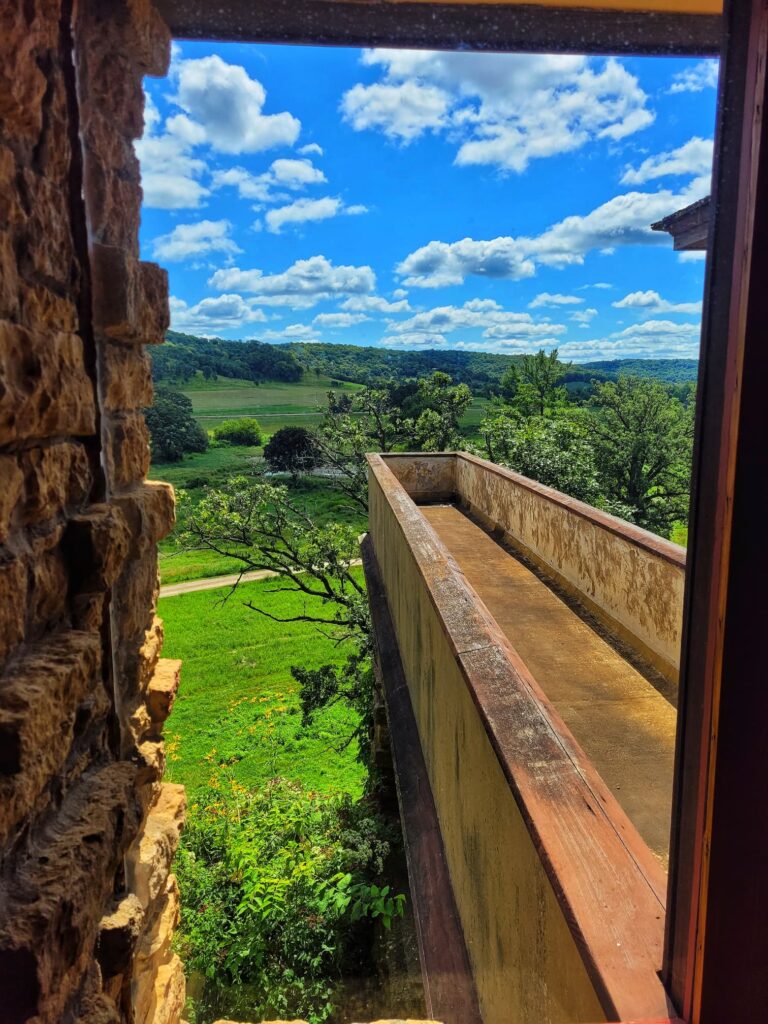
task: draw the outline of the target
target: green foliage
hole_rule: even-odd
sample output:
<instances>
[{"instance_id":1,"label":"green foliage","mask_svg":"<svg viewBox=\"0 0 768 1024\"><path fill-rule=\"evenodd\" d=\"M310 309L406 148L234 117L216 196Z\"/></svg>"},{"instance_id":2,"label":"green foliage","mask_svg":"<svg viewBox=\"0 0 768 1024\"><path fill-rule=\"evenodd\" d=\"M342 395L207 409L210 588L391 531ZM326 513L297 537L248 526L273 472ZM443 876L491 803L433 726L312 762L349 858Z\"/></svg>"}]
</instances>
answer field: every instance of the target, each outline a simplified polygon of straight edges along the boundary
<instances>
[{"instance_id":1,"label":"green foliage","mask_svg":"<svg viewBox=\"0 0 768 1024\"><path fill-rule=\"evenodd\" d=\"M413 420L406 424L406 429L416 449L442 451L460 446L459 431L459 421L472 402L472 393L466 384L454 384L452 378L446 373L436 371L427 378L418 381L417 399L421 410Z\"/></svg>"},{"instance_id":2,"label":"green foliage","mask_svg":"<svg viewBox=\"0 0 768 1024\"><path fill-rule=\"evenodd\" d=\"M608 382L597 386L591 404L595 412L591 422L602 490L609 502L622 504L622 516L652 531L667 535L676 520L685 520L688 510L693 430L693 401L686 407L661 383L648 379L621 376L617 382Z\"/></svg>"},{"instance_id":3,"label":"green foliage","mask_svg":"<svg viewBox=\"0 0 768 1024\"><path fill-rule=\"evenodd\" d=\"M309 472L318 465L320 456L315 438L311 431L302 427L284 427L274 434L264 448L264 456L272 471L288 472L295 478L302 473Z\"/></svg>"},{"instance_id":4,"label":"green foliage","mask_svg":"<svg viewBox=\"0 0 768 1024\"><path fill-rule=\"evenodd\" d=\"M152 354L153 376L155 380L189 380L198 372L206 379L214 380L218 376L261 382L267 380L296 381L301 379L302 370L292 353L283 346L275 346L256 341L225 341L221 339L207 339L168 330L165 344L155 349Z\"/></svg>"},{"instance_id":5,"label":"green foliage","mask_svg":"<svg viewBox=\"0 0 768 1024\"><path fill-rule=\"evenodd\" d=\"M146 421L150 434L153 455L157 460L172 462L180 461L185 453L205 451L208 445L207 436L194 418L190 399L181 393L168 388L158 388L155 393L154 404L144 411Z\"/></svg>"},{"instance_id":6,"label":"green foliage","mask_svg":"<svg viewBox=\"0 0 768 1024\"><path fill-rule=\"evenodd\" d=\"M378 919L386 929L402 914L405 898L381 882L385 864L397 835L368 800L353 802L348 796L330 800L278 777L256 791L242 786L219 771L193 806L176 863L183 901L181 948L187 967L232 984L254 984L259 999L251 1011L256 1018L300 1016L315 1024L326 1021L333 1011L334 980L344 971L366 971L372 925Z\"/></svg>"},{"instance_id":7,"label":"green foliage","mask_svg":"<svg viewBox=\"0 0 768 1024\"><path fill-rule=\"evenodd\" d=\"M547 355L543 349L532 355L526 355L505 373L501 381L502 396L522 414L528 416L544 416L563 406L567 399L565 388L558 386L569 367L558 362L558 349L554 349Z\"/></svg>"},{"instance_id":8,"label":"green foliage","mask_svg":"<svg viewBox=\"0 0 768 1024\"><path fill-rule=\"evenodd\" d=\"M487 417L481 425L486 457L510 468L523 475L588 503L595 503L600 495L595 452L591 441L589 427L585 420L572 417L530 417L526 419L498 412Z\"/></svg>"},{"instance_id":9,"label":"green foliage","mask_svg":"<svg viewBox=\"0 0 768 1024\"><path fill-rule=\"evenodd\" d=\"M191 802L206 785L212 768L224 767L234 780L250 788L259 788L276 775L287 776L326 795L346 793L359 798L365 785L365 769L357 759L358 745L348 740L359 728L359 716L345 703L339 702L313 715L311 728L303 727L301 695L291 668L310 670L325 665L340 667L355 650L354 642L338 642L300 614L324 611L322 601L285 588L279 579L242 583L234 594L227 588L189 593L159 600L159 613L164 620L166 656L184 660L184 682L165 730L168 778L185 786ZM265 606L276 618L257 615L249 606ZM359 579L362 569L353 568Z\"/></svg>"},{"instance_id":10,"label":"green foliage","mask_svg":"<svg viewBox=\"0 0 768 1024\"><path fill-rule=\"evenodd\" d=\"M225 420L213 429L213 435L217 440L226 442L238 446L257 446L261 444L262 437L260 425L255 418L241 417L242 418Z\"/></svg>"}]
</instances>

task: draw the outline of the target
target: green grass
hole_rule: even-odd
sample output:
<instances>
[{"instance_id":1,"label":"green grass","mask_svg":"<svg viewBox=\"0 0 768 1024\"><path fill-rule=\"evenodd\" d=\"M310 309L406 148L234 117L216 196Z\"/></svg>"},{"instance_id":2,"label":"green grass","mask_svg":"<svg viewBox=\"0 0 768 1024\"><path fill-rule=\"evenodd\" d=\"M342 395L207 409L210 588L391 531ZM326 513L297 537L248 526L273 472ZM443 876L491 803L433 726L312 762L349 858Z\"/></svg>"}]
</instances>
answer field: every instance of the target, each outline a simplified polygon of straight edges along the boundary
<instances>
[{"instance_id":1,"label":"green grass","mask_svg":"<svg viewBox=\"0 0 768 1024\"><path fill-rule=\"evenodd\" d=\"M214 487L221 486L229 477L250 470L250 460L261 455L261 448L239 447L210 448L207 452L187 456L179 463L156 464L151 467L150 478L171 483L177 490L184 489L193 503L199 501L204 492L204 485ZM160 575L163 585L239 572L242 567L242 562L205 550L189 550L180 546L172 534L160 543ZM291 496L308 514L321 524L331 520L354 526L361 532L368 528L365 517L347 507L347 500L326 478L306 477L294 483L287 479L279 480L288 486Z\"/></svg>"},{"instance_id":2,"label":"green grass","mask_svg":"<svg viewBox=\"0 0 768 1024\"><path fill-rule=\"evenodd\" d=\"M309 374L301 381L296 383L268 382L257 385L252 382L219 377L215 380L205 380L201 375L187 382L172 384L191 399L195 416L204 428L210 430L225 419L242 416L255 416L260 422L267 436L285 426L305 426L311 428L319 424L329 388L339 392L351 393L359 389L359 385L340 382L332 384L332 378Z\"/></svg>"},{"instance_id":3,"label":"green grass","mask_svg":"<svg viewBox=\"0 0 768 1024\"><path fill-rule=\"evenodd\" d=\"M255 788L277 775L291 778L318 792L361 794L364 774L353 743L339 751L355 725L354 712L340 704L321 713L312 729L302 734L297 685L289 673L292 664L309 668L343 661L349 649L335 644L310 623L276 623L243 606L246 599L265 607L274 615L291 616L312 608L315 602L295 593L275 593L273 580L242 585L225 604L220 603L227 590L204 591L160 600L159 613L165 624L164 657L183 659L182 681L172 715L165 730L168 759L166 778L186 785L191 803L207 782L214 766L227 765L238 783Z\"/></svg>"}]
</instances>

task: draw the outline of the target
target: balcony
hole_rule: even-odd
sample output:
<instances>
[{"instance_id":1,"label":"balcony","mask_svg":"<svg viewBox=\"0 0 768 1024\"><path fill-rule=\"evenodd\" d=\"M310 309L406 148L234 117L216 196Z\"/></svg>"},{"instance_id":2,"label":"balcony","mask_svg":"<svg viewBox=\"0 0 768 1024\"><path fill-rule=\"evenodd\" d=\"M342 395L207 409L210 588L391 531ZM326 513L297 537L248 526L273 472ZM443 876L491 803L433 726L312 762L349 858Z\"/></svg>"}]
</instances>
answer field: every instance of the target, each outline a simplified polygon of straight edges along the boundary
<instances>
[{"instance_id":1,"label":"balcony","mask_svg":"<svg viewBox=\"0 0 768 1024\"><path fill-rule=\"evenodd\" d=\"M685 560L683 549L532 481L468 454L369 456L370 532L366 561L378 647L378 661L399 785L425 972L445 960L438 936L430 933L427 905L435 902L434 879L425 883L423 847L430 807L445 877L444 901L455 910L456 937L485 1024L523 1021L651 1020L674 1016L658 976L662 953Z\"/></svg>"}]
</instances>

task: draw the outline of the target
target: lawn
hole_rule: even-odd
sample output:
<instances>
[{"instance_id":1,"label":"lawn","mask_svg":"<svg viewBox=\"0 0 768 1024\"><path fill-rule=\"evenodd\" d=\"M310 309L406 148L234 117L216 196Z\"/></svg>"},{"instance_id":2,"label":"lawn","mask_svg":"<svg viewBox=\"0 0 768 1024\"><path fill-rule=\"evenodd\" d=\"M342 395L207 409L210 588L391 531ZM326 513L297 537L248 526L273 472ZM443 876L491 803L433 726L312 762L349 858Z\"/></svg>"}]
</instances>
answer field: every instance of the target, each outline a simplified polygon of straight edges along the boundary
<instances>
[{"instance_id":1,"label":"lawn","mask_svg":"<svg viewBox=\"0 0 768 1024\"><path fill-rule=\"evenodd\" d=\"M310 374L298 383L266 382L258 385L252 382L219 377L211 382L200 376L182 384L172 384L191 399L195 416L204 428L210 430L225 419L242 416L256 416L268 436L285 425L316 427L322 418L321 408L326 406L327 393L331 388L340 393L352 393L360 387L352 383L332 382L331 378Z\"/></svg>"},{"instance_id":2,"label":"lawn","mask_svg":"<svg viewBox=\"0 0 768 1024\"><path fill-rule=\"evenodd\" d=\"M167 779L185 784L192 804L197 791L206 784L214 766L226 765L238 783L255 788L277 775L297 780L309 788L323 793L347 792L359 797L364 777L354 742L340 751L355 725L354 712L340 705L322 712L312 729L302 733L297 685L289 673L292 665L311 667L342 662L349 648L336 645L309 623L276 623L243 606L246 600L266 606L273 615L288 616L312 609L314 602L296 593L274 593L274 581L243 584L226 603L221 603L228 590L210 590L159 600L159 613L165 624L164 657L183 659L182 680L173 713L166 726Z\"/></svg>"}]
</instances>

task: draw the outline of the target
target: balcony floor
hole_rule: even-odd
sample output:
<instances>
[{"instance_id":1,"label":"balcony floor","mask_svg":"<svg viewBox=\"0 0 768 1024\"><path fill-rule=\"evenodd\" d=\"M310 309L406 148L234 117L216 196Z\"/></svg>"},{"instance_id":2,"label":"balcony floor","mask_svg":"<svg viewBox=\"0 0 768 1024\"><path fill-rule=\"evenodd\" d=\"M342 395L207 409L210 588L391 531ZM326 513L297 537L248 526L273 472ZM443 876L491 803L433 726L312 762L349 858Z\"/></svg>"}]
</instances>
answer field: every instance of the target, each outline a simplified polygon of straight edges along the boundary
<instances>
[{"instance_id":1,"label":"balcony floor","mask_svg":"<svg viewBox=\"0 0 768 1024\"><path fill-rule=\"evenodd\" d=\"M539 684L654 854L666 865L668 857L676 715L676 711L659 690L534 573L454 505L425 505L420 508Z\"/></svg>"}]
</instances>

